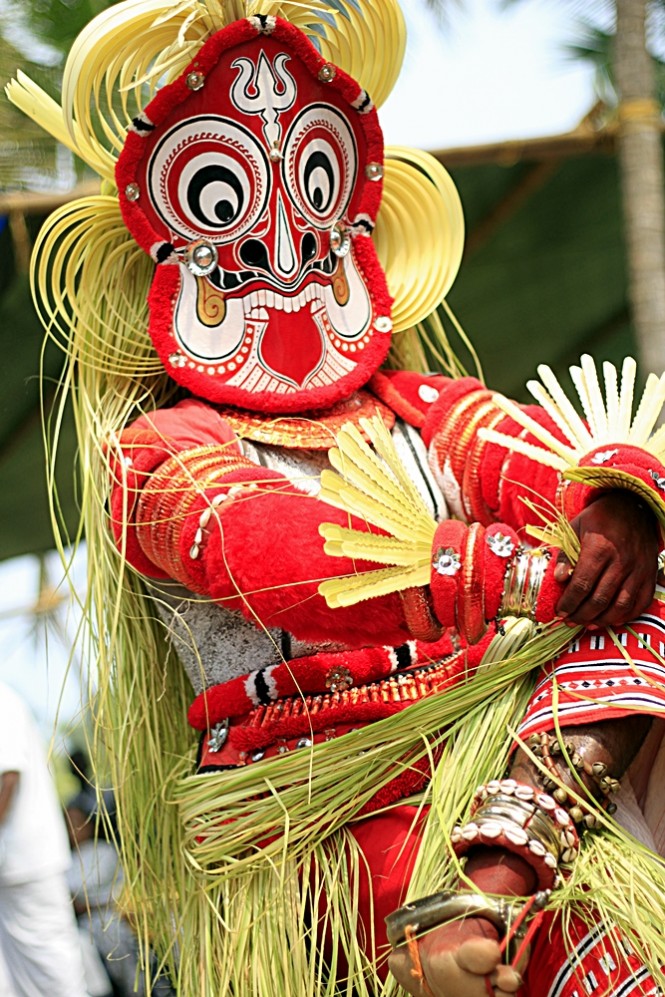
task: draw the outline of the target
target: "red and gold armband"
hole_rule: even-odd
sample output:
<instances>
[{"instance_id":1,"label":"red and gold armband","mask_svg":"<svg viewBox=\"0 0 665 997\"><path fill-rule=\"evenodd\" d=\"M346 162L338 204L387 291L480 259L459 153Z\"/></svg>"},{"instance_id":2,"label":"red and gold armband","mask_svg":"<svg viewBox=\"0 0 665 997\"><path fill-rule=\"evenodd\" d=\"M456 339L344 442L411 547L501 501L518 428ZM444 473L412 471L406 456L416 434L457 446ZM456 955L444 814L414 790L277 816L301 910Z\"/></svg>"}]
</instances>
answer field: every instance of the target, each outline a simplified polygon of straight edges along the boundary
<instances>
[{"instance_id":1,"label":"red and gold armband","mask_svg":"<svg viewBox=\"0 0 665 997\"><path fill-rule=\"evenodd\" d=\"M257 487L257 473L264 474L235 448L213 445L197 447L177 454L164 461L144 485L135 511L135 531L140 548L148 560L168 576L193 584L199 571L193 570L211 520L223 504Z\"/></svg>"}]
</instances>

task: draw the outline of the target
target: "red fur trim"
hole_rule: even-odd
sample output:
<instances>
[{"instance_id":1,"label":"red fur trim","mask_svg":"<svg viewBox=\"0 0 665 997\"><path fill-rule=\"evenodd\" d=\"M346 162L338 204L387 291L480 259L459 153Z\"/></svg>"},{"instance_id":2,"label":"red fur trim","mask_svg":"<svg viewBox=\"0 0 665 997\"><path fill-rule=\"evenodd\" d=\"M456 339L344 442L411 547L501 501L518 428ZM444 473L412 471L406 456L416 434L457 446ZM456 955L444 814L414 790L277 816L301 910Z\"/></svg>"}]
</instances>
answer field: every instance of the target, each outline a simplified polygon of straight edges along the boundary
<instances>
[{"instance_id":1,"label":"red fur trim","mask_svg":"<svg viewBox=\"0 0 665 997\"><path fill-rule=\"evenodd\" d=\"M439 389L439 397L431 406L427 414L422 431L422 437L426 446L430 446L436 433L449 414L453 405L466 395L479 390L486 390L484 386L478 379L471 377L465 377L453 380L447 378Z\"/></svg>"},{"instance_id":2,"label":"red fur trim","mask_svg":"<svg viewBox=\"0 0 665 997\"><path fill-rule=\"evenodd\" d=\"M438 525L434 537L432 547L432 557L433 567L430 584L434 610L437 618L443 627L452 627L456 625L457 613L458 591L462 576L462 549L468 529L466 525L456 520L446 520Z\"/></svg>"},{"instance_id":3,"label":"red fur trim","mask_svg":"<svg viewBox=\"0 0 665 997\"><path fill-rule=\"evenodd\" d=\"M486 619L495 619L499 611L503 594L507 569L519 545L519 539L517 533L501 522L488 527L485 534L484 555L485 560L484 575L485 599L485 613ZM505 550L511 552L505 557L497 554L488 541L491 537L496 537L496 543L502 537Z\"/></svg>"},{"instance_id":4,"label":"red fur trim","mask_svg":"<svg viewBox=\"0 0 665 997\"><path fill-rule=\"evenodd\" d=\"M435 399L427 400L430 394L438 395L450 379L440 375L425 375L410 371L379 370L368 383L368 389L392 409L399 417L414 427L422 428Z\"/></svg>"},{"instance_id":5,"label":"red fur trim","mask_svg":"<svg viewBox=\"0 0 665 997\"><path fill-rule=\"evenodd\" d=\"M156 268L148 296L148 301L150 316L150 335L161 361L169 375L173 376L173 367L168 358L179 349L173 331L173 317L181 287L181 278L179 265L163 264ZM178 382L192 389L196 395L195 384L190 384L185 369L178 371Z\"/></svg>"}]
</instances>

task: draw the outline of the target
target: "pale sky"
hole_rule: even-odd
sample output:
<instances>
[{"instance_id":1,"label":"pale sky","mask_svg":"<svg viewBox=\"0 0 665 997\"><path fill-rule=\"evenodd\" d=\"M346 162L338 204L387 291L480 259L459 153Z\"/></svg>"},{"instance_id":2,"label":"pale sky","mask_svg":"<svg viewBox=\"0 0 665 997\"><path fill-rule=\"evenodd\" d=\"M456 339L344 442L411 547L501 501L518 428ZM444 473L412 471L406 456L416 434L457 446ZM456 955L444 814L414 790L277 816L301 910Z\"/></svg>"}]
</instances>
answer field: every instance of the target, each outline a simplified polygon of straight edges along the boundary
<instances>
[{"instance_id":1,"label":"pale sky","mask_svg":"<svg viewBox=\"0 0 665 997\"><path fill-rule=\"evenodd\" d=\"M570 59L563 48L574 39L576 23L570 5L558 0L524 0L503 10L501 0L463 0L463 12L450 0L451 12L447 28L439 27L424 3L404 2L409 32L404 67L394 91L379 113L387 142L437 149L558 133L572 129L594 104L593 74L589 66Z\"/></svg>"},{"instance_id":2,"label":"pale sky","mask_svg":"<svg viewBox=\"0 0 665 997\"><path fill-rule=\"evenodd\" d=\"M564 43L572 38L575 26L566 4L552 0L528 0L501 12L499 0L465 0L466 14L453 13L449 29L441 30L422 4L411 0L403 4L408 12L409 39L403 72L397 86L379 114L387 142L435 149L559 133L573 128L594 102L591 71L570 61L562 52ZM52 726L58 709L68 653L58 636L52 633L47 647L42 635L32 633L34 624L26 610L36 601L38 582L36 558L24 558L0 564L0 677L28 698L46 731ZM67 683L61 705L61 717L74 716L80 703L74 675ZM52 563L53 577L59 577L59 566L55 556ZM60 614L66 626L66 609Z\"/></svg>"}]
</instances>

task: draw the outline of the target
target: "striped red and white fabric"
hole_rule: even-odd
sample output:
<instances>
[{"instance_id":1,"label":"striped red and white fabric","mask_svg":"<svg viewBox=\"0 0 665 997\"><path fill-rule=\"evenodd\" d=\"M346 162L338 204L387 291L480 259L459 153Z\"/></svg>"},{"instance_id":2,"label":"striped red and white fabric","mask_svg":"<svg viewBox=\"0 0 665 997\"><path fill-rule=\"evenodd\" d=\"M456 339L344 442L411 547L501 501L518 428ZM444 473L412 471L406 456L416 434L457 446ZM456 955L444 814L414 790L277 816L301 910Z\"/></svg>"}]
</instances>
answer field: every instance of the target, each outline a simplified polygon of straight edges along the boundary
<instances>
[{"instance_id":1,"label":"striped red and white fabric","mask_svg":"<svg viewBox=\"0 0 665 997\"><path fill-rule=\"evenodd\" d=\"M520 737L525 738L534 733L551 730L557 724L563 728L617 718L636 711L647 714L660 715L665 711L665 602L655 598L648 610L630 625L614 630L583 631L563 653L544 669L542 678L538 682L519 730Z\"/></svg>"}]
</instances>

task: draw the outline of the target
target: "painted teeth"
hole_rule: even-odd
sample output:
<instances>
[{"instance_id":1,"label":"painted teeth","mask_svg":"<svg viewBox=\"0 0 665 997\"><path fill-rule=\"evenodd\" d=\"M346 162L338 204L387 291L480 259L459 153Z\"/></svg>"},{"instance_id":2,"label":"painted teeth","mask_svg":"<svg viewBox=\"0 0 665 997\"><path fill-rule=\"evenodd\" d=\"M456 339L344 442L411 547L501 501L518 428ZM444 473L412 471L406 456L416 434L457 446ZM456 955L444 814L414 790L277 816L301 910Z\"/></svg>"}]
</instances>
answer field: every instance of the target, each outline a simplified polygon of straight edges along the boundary
<instances>
[{"instance_id":1,"label":"painted teeth","mask_svg":"<svg viewBox=\"0 0 665 997\"><path fill-rule=\"evenodd\" d=\"M262 289L251 293L243 299L245 317L256 317L257 310L267 307L288 313L297 312L311 302L317 302L319 306L323 304L323 289L315 283L310 283L296 296L292 297L282 295L271 289Z\"/></svg>"}]
</instances>

